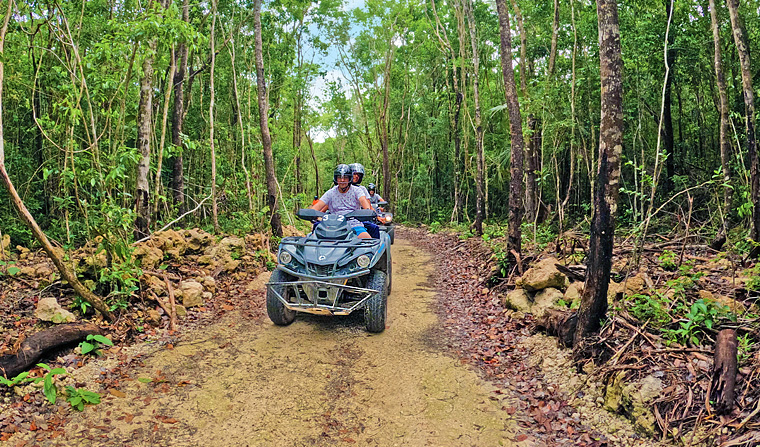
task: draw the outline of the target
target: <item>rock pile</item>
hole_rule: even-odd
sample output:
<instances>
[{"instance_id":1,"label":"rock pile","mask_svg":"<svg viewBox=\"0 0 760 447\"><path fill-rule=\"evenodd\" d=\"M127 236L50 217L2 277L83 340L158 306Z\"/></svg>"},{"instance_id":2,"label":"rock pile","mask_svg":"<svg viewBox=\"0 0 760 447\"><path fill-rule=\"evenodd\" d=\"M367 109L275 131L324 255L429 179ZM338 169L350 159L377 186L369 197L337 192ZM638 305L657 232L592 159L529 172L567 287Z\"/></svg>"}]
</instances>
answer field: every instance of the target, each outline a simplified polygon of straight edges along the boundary
<instances>
[{"instance_id":1,"label":"rock pile","mask_svg":"<svg viewBox=\"0 0 760 447\"><path fill-rule=\"evenodd\" d=\"M517 281L517 288L500 297L503 305L510 309L520 312L533 314L537 318L542 317L548 308L555 306L558 301L565 298L565 290L569 290L570 282L568 278L557 269L556 265L559 261L553 256L540 261L524 273Z\"/></svg>"}]
</instances>

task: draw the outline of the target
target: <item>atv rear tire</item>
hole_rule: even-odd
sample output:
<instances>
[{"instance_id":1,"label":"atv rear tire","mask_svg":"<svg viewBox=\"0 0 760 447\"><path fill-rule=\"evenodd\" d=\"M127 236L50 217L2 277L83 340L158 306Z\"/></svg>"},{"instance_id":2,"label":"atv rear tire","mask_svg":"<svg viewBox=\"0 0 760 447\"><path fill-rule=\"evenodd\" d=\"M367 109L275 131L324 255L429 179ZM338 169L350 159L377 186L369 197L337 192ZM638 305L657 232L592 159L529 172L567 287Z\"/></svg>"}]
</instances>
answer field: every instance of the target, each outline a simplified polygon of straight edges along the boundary
<instances>
[{"instance_id":1,"label":"atv rear tire","mask_svg":"<svg viewBox=\"0 0 760 447\"><path fill-rule=\"evenodd\" d=\"M275 325L284 326L291 324L295 318L296 311L286 308L274 292L273 290L280 294L288 302L291 288L281 285L271 285L267 290L266 302L267 306L267 312L270 319ZM281 270L278 269L273 272L269 282L284 282L293 281L294 278Z\"/></svg>"},{"instance_id":2,"label":"atv rear tire","mask_svg":"<svg viewBox=\"0 0 760 447\"><path fill-rule=\"evenodd\" d=\"M384 331L386 323L387 311L387 298L388 294L387 283L387 275L383 272L379 270L372 270L370 274L365 288L381 291L371 296L366 302L364 308L365 325L368 332L375 333L379 333Z\"/></svg>"}]
</instances>

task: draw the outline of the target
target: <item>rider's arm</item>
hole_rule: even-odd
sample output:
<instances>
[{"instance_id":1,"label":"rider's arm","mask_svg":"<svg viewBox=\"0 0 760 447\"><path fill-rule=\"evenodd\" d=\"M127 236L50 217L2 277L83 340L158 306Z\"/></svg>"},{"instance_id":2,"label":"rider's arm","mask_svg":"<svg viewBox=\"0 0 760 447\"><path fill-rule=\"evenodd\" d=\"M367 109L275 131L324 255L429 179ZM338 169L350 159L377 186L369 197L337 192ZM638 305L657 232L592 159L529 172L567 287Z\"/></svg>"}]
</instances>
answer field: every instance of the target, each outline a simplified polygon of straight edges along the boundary
<instances>
[{"instance_id":1,"label":"rider's arm","mask_svg":"<svg viewBox=\"0 0 760 447\"><path fill-rule=\"evenodd\" d=\"M326 211L328 207L326 203L321 200L317 200L317 202L310 207L310 209L314 209L322 212Z\"/></svg>"},{"instance_id":2,"label":"rider's arm","mask_svg":"<svg viewBox=\"0 0 760 447\"><path fill-rule=\"evenodd\" d=\"M363 195L359 197L359 201L363 209L371 209L371 205L370 205L369 201L366 196Z\"/></svg>"}]
</instances>

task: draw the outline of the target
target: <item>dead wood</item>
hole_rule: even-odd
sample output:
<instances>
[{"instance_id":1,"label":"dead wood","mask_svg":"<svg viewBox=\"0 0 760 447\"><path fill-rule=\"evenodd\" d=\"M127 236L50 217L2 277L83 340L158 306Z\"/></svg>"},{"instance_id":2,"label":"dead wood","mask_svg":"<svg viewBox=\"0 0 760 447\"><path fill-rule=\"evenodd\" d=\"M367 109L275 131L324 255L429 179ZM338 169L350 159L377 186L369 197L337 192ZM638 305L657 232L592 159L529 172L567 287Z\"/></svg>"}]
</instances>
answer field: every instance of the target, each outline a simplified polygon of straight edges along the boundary
<instances>
[{"instance_id":1,"label":"dead wood","mask_svg":"<svg viewBox=\"0 0 760 447\"><path fill-rule=\"evenodd\" d=\"M85 340L88 335L103 334L103 329L91 323L71 323L54 326L48 329L35 333L24 340L15 354L7 355L0 357L0 373L7 378L11 378L26 370L40 359L44 354L69 344Z\"/></svg>"},{"instance_id":2,"label":"dead wood","mask_svg":"<svg viewBox=\"0 0 760 447\"><path fill-rule=\"evenodd\" d=\"M165 284L166 284L169 298L170 314L170 331L177 331L177 324L176 305L174 292L173 287L167 276L164 276Z\"/></svg>"},{"instance_id":3,"label":"dead wood","mask_svg":"<svg viewBox=\"0 0 760 447\"><path fill-rule=\"evenodd\" d=\"M547 309L546 314L542 317L536 320L536 328L544 330L549 336L557 336L561 344L565 347L571 347L573 343L573 339L575 334L577 319L576 312L551 309Z\"/></svg>"},{"instance_id":4,"label":"dead wood","mask_svg":"<svg viewBox=\"0 0 760 447\"><path fill-rule=\"evenodd\" d=\"M737 334L735 329L723 329L718 334L715 346L714 362L709 394L709 401L714 403L716 411L721 414L725 414L730 413L734 405L735 389L737 369Z\"/></svg>"},{"instance_id":5,"label":"dead wood","mask_svg":"<svg viewBox=\"0 0 760 447\"><path fill-rule=\"evenodd\" d=\"M586 267L581 265L571 266L566 266L559 264L555 264L556 268L562 273L564 274L569 278L574 281L585 281L585 276Z\"/></svg>"}]
</instances>

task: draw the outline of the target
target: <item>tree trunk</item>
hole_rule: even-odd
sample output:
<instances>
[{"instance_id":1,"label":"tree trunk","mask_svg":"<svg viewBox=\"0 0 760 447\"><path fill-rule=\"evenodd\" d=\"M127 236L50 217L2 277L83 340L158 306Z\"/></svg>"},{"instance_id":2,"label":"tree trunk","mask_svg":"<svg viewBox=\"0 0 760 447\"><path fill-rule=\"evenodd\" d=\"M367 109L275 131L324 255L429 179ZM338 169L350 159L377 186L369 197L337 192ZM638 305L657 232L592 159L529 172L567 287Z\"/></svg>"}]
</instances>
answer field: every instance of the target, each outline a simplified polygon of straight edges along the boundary
<instances>
[{"instance_id":1,"label":"tree trunk","mask_svg":"<svg viewBox=\"0 0 760 447\"><path fill-rule=\"evenodd\" d=\"M758 169L758 163L757 144L755 132L755 114L751 67L748 45L746 36L738 12L738 0L727 0L733 36L740 62L745 110L745 115L747 146L750 168L751 198L753 203L752 226L752 233L754 242L760 242L760 179ZM751 252L751 257L757 257L760 253L760 245L756 245Z\"/></svg>"},{"instance_id":2,"label":"tree trunk","mask_svg":"<svg viewBox=\"0 0 760 447\"><path fill-rule=\"evenodd\" d=\"M321 192L321 185L319 173L319 167L315 153L314 148L313 142L308 133L305 133L306 138L309 146L313 162L315 171L316 186L315 187L315 196L320 196Z\"/></svg>"},{"instance_id":3,"label":"tree trunk","mask_svg":"<svg viewBox=\"0 0 760 447\"><path fill-rule=\"evenodd\" d=\"M663 190L667 195L673 191L674 184L673 179L676 174L675 164L676 158L674 151L674 133L672 119L672 87L674 71L675 55L675 50L673 49L674 33L668 33L668 50L667 57L668 69L663 98L663 134L664 152L666 155L666 176L663 182ZM666 12L666 17L671 17L671 0L665 0Z\"/></svg>"},{"instance_id":4,"label":"tree trunk","mask_svg":"<svg viewBox=\"0 0 760 447\"><path fill-rule=\"evenodd\" d=\"M476 135L476 192L477 196L476 201L476 214L473 226L478 237L483 234L483 224L485 208L484 185L484 158L483 135L479 90L479 56L477 46L477 42L472 0L465 1L465 13L468 23L472 50L473 72L473 94L475 110L475 118L474 123Z\"/></svg>"},{"instance_id":5,"label":"tree trunk","mask_svg":"<svg viewBox=\"0 0 760 447\"><path fill-rule=\"evenodd\" d=\"M728 104L726 84L722 66L720 30L716 9L715 0L709 0L709 5L714 43L714 67L719 96L720 128L719 133L721 161L724 183L724 213L727 214L731 211L732 189L730 185L731 177L731 169L730 165L731 157L731 152L728 117Z\"/></svg>"},{"instance_id":6,"label":"tree trunk","mask_svg":"<svg viewBox=\"0 0 760 447\"><path fill-rule=\"evenodd\" d=\"M217 177L216 154L214 136L214 129L215 116L214 112L215 98L215 66L216 54L214 34L215 34L216 12L216 1L212 0L212 21L210 31L210 49L211 53L210 72L210 83L209 87L210 91L209 112L209 133L211 164L211 183L212 217L215 232L220 233L218 218L218 210L216 184Z\"/></svg>"},{"instance_id":7,"label":"tree trunk","mask_svg":"<svg viewBox=\"0 0 760 447\"><path fill-rule=\"evenodd\" d=\"M594 199L594 212L591 225L590 245L586 280L578 313L577 329L574 338L574 349L580 353L584 338L598 330L607 310L607 293L609 284L612 258L616 210L619 189L620 161L622 149L623 114L622 101L622 64L617 5L616 0L598 0L597 5L599 36L600 61L601 99L600 141L596 187Z\"/></svg>"},{"instance_id":8,"label":"tree trunk","mask_svg":"<svg viewBox=\"0 0 760 447\"><path fill-rule=\"evenodd\" d=\"M236 70L235 66L236 60L235 45L229 45L229 51L231 59L231 64L233 84L233 92L235 101L235 105L238 111L236 114L236 120L240 131L241 153L241 166L245 174L246 186L246 190L248 202L249 212L254 212L250 172L247 166L246 155L247 148L246 143L246 135L245 128L243 124L242 114L239 95Z\"/></svg>"},{"instance_id":9,"label":"tree trunk","mask_svg":"<svg viewBox=\"0 0 760 447\"><path fill-rule=\"evenodd\" d=\"M541 136L539 122L532 114L528 116L529 139L526 148L527 167L526 184L526 195L525 204L526 218L529 222L533 222L537 219L539 200L539 193L538 178L540 174L541 152Z\"/></svg>"},{"instance_id":10,"label":"tree trunk","mask_svg":"<svg viewBox=\"0 0 760 447\"><path fill-rule=\"evenodd\" d=\"M509 223L508 250L512 261L516 264L521 253L521 227L523 212L523 167L524 161L523 146L522 121L512 63L512 54L511 33L509 21L509 13L505 0L495 0L499 19L500 33L501 64L510 124L511 150L510 184L509 201Z\"/></svg>"},{"instance_id":11,"label":"tree trunk","mask_svg":"<svg viewBox=\"0 0 760 447\"><path fill-rule=\"evenodd\" d=\"M722 329L718 334L715 344L713 369L709 395L709 401L714 403L716 411L721 414L729 414L733 409L734 405L735 389L737 370L737 334L735 329Z\"/></svg>"},{"instance_id":12,"label":"tree trunk","mask_svg":"<svg viewBox=\"0 0 760 447\"><path fill-rule=\"evenodd\" d=\"M183 155L182 151L183 147L181 136L183 131L184 115L184 83L187 72L188 50L184 42L178 43L177 56L179 59L179 64L173 80L174 92L174 106L172 120L172 143L179 152L174 158L173 169L172 187L175 206L177 206L179 215L185 214L186 209L184 195L184 176ZM189 23L189 0L184 0L182 10L182 17L184 21Z\"/></svg>"},{"instance_id":13,"label":"tree trunk","mask_svg":"<svg viewBox=\"0 0 760 447\"><path fill-rule=\"evenodd\" d=\"M138 127L137 136L137 146L140 156L136 174L136 203L135 207L136 215L134 235L135 239L142 239L150 234L150 221L151 215L149 185L150 161L150 152L153 90L152 85L154 55L158 41L154 39L148 43L148 53L143 63L143 77L141 81L137 123Z\"/></svg>"},{"instance_id":14,"label":"tree trunk","mask_svg":"<svg viewBox=\"0 0 760 447\"><path fill-rule=\"evenodd\" d=\"M91 323L72 323L57 325L33 334L24 340L15 354L0 356L0 376L10 379L25 371L37 362L46 353L70 344L84 341L88 335L103 335L102 329Z\"/></svg>"},{"instance_id":15,"label":"tree trunk","mask_svg":"<svg viewBox=\"0 0 760 447\"><path fill-rule=\"evenodd\" d=\"M176 71L176 59L174 47L172 47L171 54L171 59L169 72L164 90L164 94L162 118L161 133L159 148L159 152L157 156L157 164L155 180L153 216L157 216L160 201L158 200L161 190L161 180L163 161L165 146L165 142L169 105L172 89L169 82L172 82Z\"/></svg>"},{"instance_id":16,"label":"tree trunk","mask_svg":"<svg viewBox=\"0 0 760 447\"><path fill-rule=\"evenodd\" d=\"M269 112L267 90L264 77L263 56L263 45L261 33L261 0L255 0L254 9L255 45L255 55L256 73L258 92L258 103L261 133L265 168L266 172L267 194L267 202L269 209L270 223L273 235L278 237L282 237L283 233L280 215L278 211L277 194L277 184L271 140L268 123L268 118Z\"/></svg>"},{"instance_id":17,"label":"tree trunk","mask_svg":"<svg viewBox=\"0 0 760 447\"><path fill-rule=\"evenodd\" d=\"M551 79L554 73L556 60L557 48L558 33L559 23L559 0L554 0L554 11L552 29L551 45L550 52L548 68L547 78Z\"/></svg>"},{"instance_id":18,"label":"tree trunk","mask_svg":"<svg viewBox=\"0 0 760 447\"><path fill-rule=\"evenodd\" d=\"M520 70L521 90L524 98L528 98L527 85L527 80L529 71L527 53L527 35L525 30L521 11L515 0L511 1L515 13L518 30L520 37L520 62L519 66Z\"/></svg>"}]
</instances>

